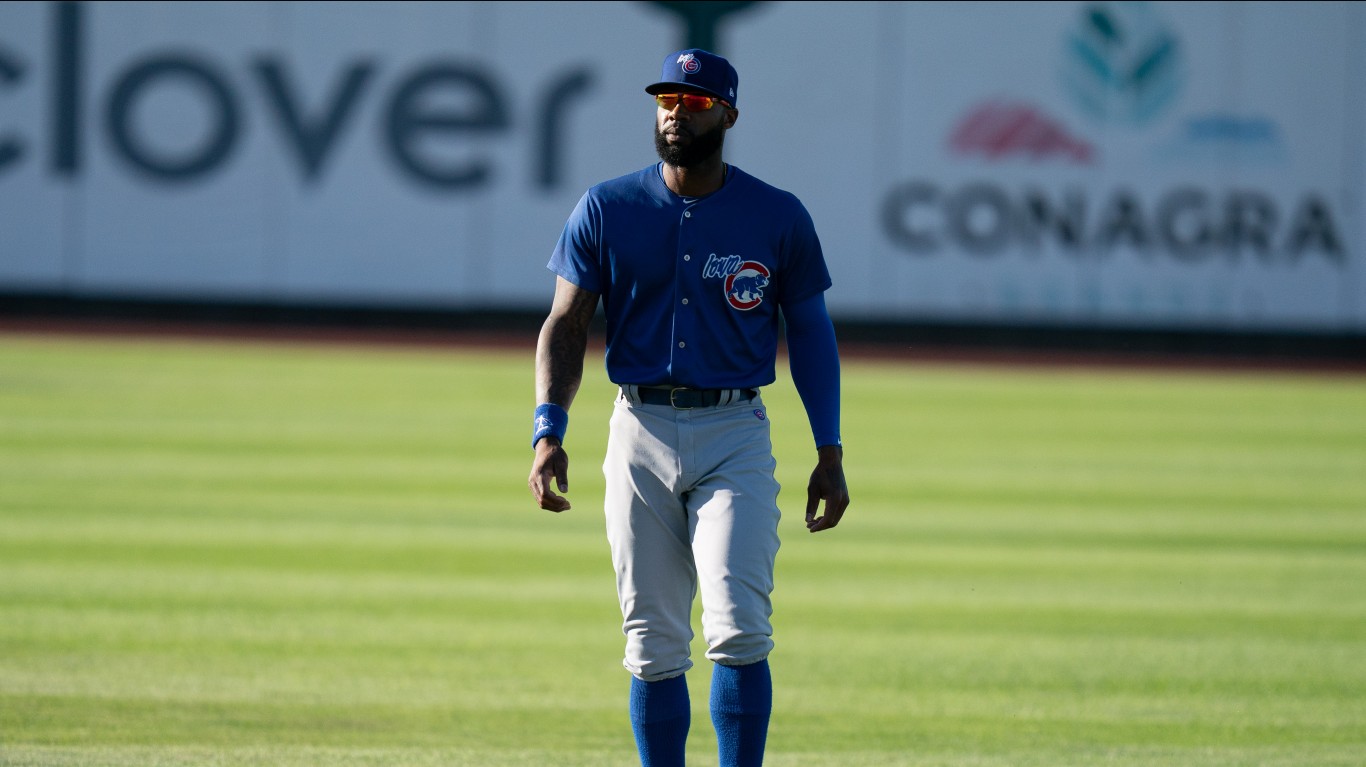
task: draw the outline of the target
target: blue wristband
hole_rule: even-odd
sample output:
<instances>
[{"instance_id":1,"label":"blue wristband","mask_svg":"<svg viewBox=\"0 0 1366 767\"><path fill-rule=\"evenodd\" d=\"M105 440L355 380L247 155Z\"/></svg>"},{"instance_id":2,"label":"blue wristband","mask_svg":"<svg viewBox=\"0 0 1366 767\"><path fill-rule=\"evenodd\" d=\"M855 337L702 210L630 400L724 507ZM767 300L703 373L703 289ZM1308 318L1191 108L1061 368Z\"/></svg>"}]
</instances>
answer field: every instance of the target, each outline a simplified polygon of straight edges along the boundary
<instances>
[{"instance_id":1,"label":"blue wristband","mask_svg":"<svg viewBox=\"0 0 1366 767\"><path fill-rule=\"evenodd\" d=\"M567 411L558 405L551 403L545 403L537 406L534 416L533 427L532 447L534 448L542 437L553 436L562 443L567 429L568 417Z\"/></svg>"}]
</instances>

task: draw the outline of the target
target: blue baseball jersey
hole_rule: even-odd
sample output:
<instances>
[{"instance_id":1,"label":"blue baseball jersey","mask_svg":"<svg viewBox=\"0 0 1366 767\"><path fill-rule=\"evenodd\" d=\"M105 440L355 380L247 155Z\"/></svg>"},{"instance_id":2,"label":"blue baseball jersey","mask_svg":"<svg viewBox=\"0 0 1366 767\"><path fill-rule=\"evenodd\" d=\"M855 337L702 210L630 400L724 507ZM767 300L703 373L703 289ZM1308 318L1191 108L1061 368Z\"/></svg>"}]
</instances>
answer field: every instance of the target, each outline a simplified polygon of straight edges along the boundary
<instances>
[{"instance_id":1,"label":"blue baseball jersey","mask_svg":"<svg viewBox=\"0 0 1366 767\"><path fill-rule=\"evenodd\" d=\"M730 165L722 188L702 198L686 199L667 189L658 164L597 185L585 192L569 218L547 267L573 284L601 296L607 324L606 371L616 384L671 385L704 388L757 388L774 382L781 308L826 291L832 284L811 216L797 198Z\"/></svg>"}]
</instances>

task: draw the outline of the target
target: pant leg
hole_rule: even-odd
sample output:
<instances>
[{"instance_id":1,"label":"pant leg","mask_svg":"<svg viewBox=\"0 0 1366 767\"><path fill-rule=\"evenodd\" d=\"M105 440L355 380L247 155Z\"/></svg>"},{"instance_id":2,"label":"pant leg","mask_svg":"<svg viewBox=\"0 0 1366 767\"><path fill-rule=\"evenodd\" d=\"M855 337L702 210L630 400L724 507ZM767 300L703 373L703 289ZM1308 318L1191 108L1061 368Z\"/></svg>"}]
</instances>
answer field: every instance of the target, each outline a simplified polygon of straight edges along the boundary
<instances>
[{"instance_id":1,"label":"pant leg","mask_svg":"<svg viewBox=\"0 0 1366 767\"><path fill-rule=\"evenodd\" d=\"M702 626L708 649L705 657L724 665L749 665L765 659L773 648L771 619L774 564L779 546L778 526L780 515L777 500L779 490L768 422L761 400L725 407L692 420L695 459L705 471L686 497L691 516L696 520L691 544L703 603Z\"/></svg>"},{"instance_id":2,"label":"pant leg","mask_svg":"<svg viewBox=\"0 0 1366 767\"><path fill-rule=\"evenodd\" d=\"M634 405L619 395L611 421L604 465L606 530L615 570L626 644L623 666L635 676L648 683L680 675L690 669L691 609L697 590L697 578L690 546L688 512L681 498L679 458L677 453L678 427L671 408Z\"/></svg>"}]
</instances>

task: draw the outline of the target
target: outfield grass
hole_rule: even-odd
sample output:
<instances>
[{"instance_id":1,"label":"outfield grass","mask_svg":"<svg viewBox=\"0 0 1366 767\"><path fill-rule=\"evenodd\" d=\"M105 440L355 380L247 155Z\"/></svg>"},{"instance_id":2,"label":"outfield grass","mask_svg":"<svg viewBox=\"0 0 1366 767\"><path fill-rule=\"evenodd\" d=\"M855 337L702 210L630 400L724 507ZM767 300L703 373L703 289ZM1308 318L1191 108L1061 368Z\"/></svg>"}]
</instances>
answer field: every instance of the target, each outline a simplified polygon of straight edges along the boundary
<instances>
[{"instance_id":1,"label":"outfield grass","mask_svg":"<svg viewBox=\"0 0 1366 767\"><path fill-rule=\"evenodd\" d=\"M534 509L525 486L532 401L531 353L0 336L0 765L118 766L633 765L617 609L600 517L601 463L611 391L593 358L569 431L572 512L557 516ZM813 536L801 524L804 482L814 455L800 406L785 378L766 392L779 455L786 518L776 598L775 707L768 764L777 767L969 767L1361 765L1366 751L1366 377L957 367L845 361L845 436L853 506L840 529ZM707 662L690 674L694 705L691 764L715 763L706 706Z\"/></svg>"}]
</instances>

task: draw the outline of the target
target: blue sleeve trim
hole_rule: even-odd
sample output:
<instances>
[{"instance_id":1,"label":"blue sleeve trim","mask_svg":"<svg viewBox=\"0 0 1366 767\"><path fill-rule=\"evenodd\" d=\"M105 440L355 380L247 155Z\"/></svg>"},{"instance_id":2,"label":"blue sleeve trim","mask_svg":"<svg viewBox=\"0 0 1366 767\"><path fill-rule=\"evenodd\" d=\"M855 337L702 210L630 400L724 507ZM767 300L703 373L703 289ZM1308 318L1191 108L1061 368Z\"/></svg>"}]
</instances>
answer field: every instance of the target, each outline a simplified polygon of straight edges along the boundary
<instances>
[{"instance_id":1,"label":"blue sleeve trim","mask_svg":"<svg viewBox=\"0 0 1366 767\"><path fill-rule=\"evenodd\" d=\"M793 382L806 410L817 447L842 444L840 433L840 363L834 329L825 305L823 294L819 294L783 308L786 330L787 348Z\"/></svg>"}]
</instances>

